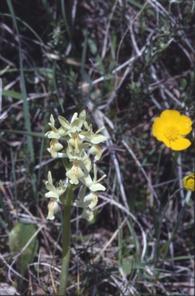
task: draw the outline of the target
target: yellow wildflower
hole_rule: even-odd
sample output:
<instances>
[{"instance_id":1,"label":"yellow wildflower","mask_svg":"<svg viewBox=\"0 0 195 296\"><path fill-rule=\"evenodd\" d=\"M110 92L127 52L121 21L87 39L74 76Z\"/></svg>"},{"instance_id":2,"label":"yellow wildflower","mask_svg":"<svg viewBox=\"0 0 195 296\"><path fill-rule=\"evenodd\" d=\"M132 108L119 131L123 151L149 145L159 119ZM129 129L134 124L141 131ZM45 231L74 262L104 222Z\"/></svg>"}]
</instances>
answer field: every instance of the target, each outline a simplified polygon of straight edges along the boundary
<instances>
[{"instance_id":1,"label":"yellow wildflower","mask_svg":"<svg viewBox=\"0 0 195 296\"><path fill-rule=\"evenodd\" d=\"M183 180L183 187L187 190L191 191L195 191L195 173L190 173L184 177Z\"/></svg>"},{"instance_id":2,"label":"yellow wildflower","mask_svg":"<svg viewBox=\"0 0 195 296\"><path fill-rule=\"evenodd\" d=\"M178 151L184 150L188 148L191 144L191 141L184 137L187 135L191 132L192 128L192 121L188 116L180 114L179 112L175 110L171 110L167 109L162 112L159 117L157 117L154 121L152 128L152 135L165 144L165 145L173 150Z\"/></svg>"}]
</instances>

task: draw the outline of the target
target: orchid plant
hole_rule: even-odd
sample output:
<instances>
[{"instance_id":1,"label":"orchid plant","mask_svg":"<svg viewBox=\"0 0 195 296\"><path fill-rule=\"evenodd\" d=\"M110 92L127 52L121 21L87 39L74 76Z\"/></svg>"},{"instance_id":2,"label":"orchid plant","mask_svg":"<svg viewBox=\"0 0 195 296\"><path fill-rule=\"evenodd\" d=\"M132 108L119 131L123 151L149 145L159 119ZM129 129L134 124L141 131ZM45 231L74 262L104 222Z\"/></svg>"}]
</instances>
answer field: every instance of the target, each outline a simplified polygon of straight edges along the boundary
<instances>
[{"instance_id":1,"label":"orchid plant","mask_svg":"<svg viewBox=\"0 0 195 296\"><path fill-rule=\"evenodd\" d=\"M101 133L102 128L93 133L92 125L88 123L86 116L86 112L82 111L80 114L74 113L70 122L61 116L58 117L59 127L57 128L53 115L51 115L49 124L50 129L46 134L46 136L50 141L48 150L52 157L61 160L65 168L66 180L59 180L57 184L54 184L51 172L48 172L48 179L45 183L47 192L44 197L49 198L48 209L48 214L47 218L51 220L55 219L56 214L62 207L63 211L63 253L60 286L58 295L65 295L67 281L70 252L70 239L71 235L70 226L70 213L72 205L82 208L82 217L91 223L94 219L95 215L95 208L98 202L98 193L107 189L101 183L105 176L104 174L100 179L97 179L97 168L96 161L100 160L102 155L102 150L100 144L108 139ZM79 188L77 197L74 196L74 191Z\"/></svg>"}]
</instances>

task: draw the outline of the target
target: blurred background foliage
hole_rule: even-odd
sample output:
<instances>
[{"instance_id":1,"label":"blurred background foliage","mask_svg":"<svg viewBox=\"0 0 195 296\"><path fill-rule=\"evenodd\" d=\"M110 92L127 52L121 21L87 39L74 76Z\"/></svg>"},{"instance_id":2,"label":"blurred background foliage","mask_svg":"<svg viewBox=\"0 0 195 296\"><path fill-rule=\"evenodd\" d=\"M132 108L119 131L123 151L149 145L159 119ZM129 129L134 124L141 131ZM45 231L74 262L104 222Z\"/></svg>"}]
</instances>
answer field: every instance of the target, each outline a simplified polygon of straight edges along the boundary
<instances>
[{"instance_id":1,"label":"blurred background foliage","mask_svg":"<svg viewBox=\"0 0 195 296\"><path fill-rule=\"evenodd\" d=\"M185 202L186 193L181 186L181 179L186 172L194 170L194 146L181 154L171 152L151 137L151 126L153 118L164 109L174 108L188 115L194 120L195 78L194 66L195 54L195 0L95 0L72 0L62 1L36 0L32 1L4 0L0 2L0 71L2 96L0 103L0 290L11 295L53 295L57 290L59 282L61 248L60 213L54 223L46 222L47 208L44 183L48 170L52 169L56 180L65 178L64 171L57 160L51 159L46 149L48 144L43 134L48 130L48 123L51 112L56 119L59 114L69 119L74 112L86 109L94 127L104 126L110 139L105 147L104 156L99 166L103 172L107 174L106 184L107 190L105 194L101 194L95 223L90 225L80 219L80 212L74 208L72 212L72 229L73 233L69 288L68 295L159 295L176 295L187 296L194 295L194 218L193 201ZM22 236L18 250L9 246L10 231L30 224L34 225L29 229L30 236ZM36 257L31 250L28 260L25 256L35 239ZM25 272L20 270L19 264L23 260L28 263Z\"/></svg>"}]
</instances>

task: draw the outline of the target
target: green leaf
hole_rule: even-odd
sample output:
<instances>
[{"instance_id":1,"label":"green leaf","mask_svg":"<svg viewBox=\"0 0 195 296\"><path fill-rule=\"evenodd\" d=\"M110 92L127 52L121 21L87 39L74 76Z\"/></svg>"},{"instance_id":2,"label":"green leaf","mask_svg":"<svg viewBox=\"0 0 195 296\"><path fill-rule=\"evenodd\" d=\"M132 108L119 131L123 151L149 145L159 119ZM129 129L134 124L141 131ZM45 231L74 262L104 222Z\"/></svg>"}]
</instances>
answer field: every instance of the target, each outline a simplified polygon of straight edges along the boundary
<instances>
[{"instance_id":1,"label":"green leaf","mask_svg":"<svg viewBox=\"0 0 195 296\"><path fill-rule=\"evenodd\" d=\"M129 256L131 257L125 258L126 257L122 258L121 266L123 270L126 275L130 275L133 267L134 262L133 257L134 256Z\"/></svg>"},{"instance_id":2,"label":"green leaf","mask_svg":"<svg viewBox=\"0 0 195 296\"><path fill-rule=\"evenodd\" d=\"M89 38L88 40L88 44L91 52L94 56L95 55L97 54L97 47L96 43L93 39Z\"/></svg>"},{"instance_id":3,"label":"green leaf","mask_svg":"<svg viewBox=\"0 0 195 296\"><path fill-rule=\"evenodd\" d=\"M21 93L19 92L17 92L13 90L3 90L2 95L6 97L11 97L15 99L22 100L22 98L23 98Z\"/></svg>"},{"instance_id":4,"label":"green leaf","mask_svg":"<svg viewBox=\"0 0 195 296\"><path fill-rule=\"evenodd\" d=\"M38 241L36 237L36 235L32 240L32 238L36 231L36 229L35 225L31 224L17 223L10 232L9 235L9 245L11 252L15 255L13 256L18 256L17 260L16 261L17 267L21 274L24 275L28 266L33 260L37 252L38 246ZM28 244L29 240L31 242Z\"/></svg>"}]
</instances>

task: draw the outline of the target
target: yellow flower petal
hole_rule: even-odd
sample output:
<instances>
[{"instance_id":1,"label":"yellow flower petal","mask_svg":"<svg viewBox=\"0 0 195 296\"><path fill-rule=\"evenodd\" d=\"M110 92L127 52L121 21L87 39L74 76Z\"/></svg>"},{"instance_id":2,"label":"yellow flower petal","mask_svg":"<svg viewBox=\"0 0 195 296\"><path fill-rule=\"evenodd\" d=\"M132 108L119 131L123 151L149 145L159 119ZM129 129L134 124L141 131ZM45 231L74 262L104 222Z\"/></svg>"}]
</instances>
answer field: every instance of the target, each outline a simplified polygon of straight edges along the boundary
<instances>
[{"instance_id":1,"label":"yellow flower petal","mask_svg":"<svg viewBox=\"0 0 195 296\"><path fill-rule=\"evenodd\" d=\"M173 150L177 151L181 151L186 149L191 145L191 141L185 138L178 138L177 140L173 141L170 142L168 147L169 147Z\"/></svg>"},{"instance_id":2,"label":"yellow flower petal","mask_svg":"<svg viewBox=\"0 0 195 296\"><path fill-rule=\"evenodd\" d=\"M180 113L176 110L169 109L162 111L162 112L160 116L161 119L166 120L171 120L175 121L179 119L180 117Z\"/></svg>"},{"instance_id":3,"label":"yellow flower petal","mask_svg":"<svg viewBox=\"0 0 195 296\"><path fill-rule=\"evenodd\" d=\"M170 122L173 127L174 125L178 127L182 135L186 135L191 132L192 128L192 121L188 116L180 114L177 110L168 110L170 109L163 111L160 116L160 117L164 122L166 124L170 124Z\"/></svg>"},{"instance_id":4,"label":"yellow flower petal","mask_svg":"<svg viewBox=\"0 0 195 296\"><path fill-rule=\"evenodd\" d=\"M192 121L188 116L182 115L181 114L178 126L179 130L181 134L181 135L185 135L189 134L192 130Z\"/></svg>"},{"instance_id":5,"label":"yellow flower petal","mask_svg":"<svg viewBox=\"0 0 195 296\"><path fill-rule=\"evenodd\" d=\"M158 139L160 141L162 141L164 130L164 126L163 121L159 118L161 117L157 117L154 121L153 125L152 126L152 135Z\"/></svg>"},{"instance_id":6,"label":"yellow flower petal","mask_svg":"<svg viewBox=\"0 0 195 296\"><path fill-rule=\"evenodd\" d=\"M190 173L190 174L184 177L183 180L183 187L187 190L191 191L195 191L195 173Z\"/></svg>"},{"instance_id":7,"label":"yellow flower petal","mask_svg":"<svg viewBox=\"0 0 195 296\"><path fill-rule=\"evenodd\" d=\"M175 110L167 110L163 111L160 115L160 117L159 117L165 128L166 127L171 127L169 126L173 127L178 128L178 124L180 124L180 120L181 116L179 112Z\"/></svg>"}]
</instances>

